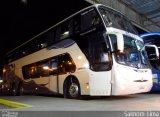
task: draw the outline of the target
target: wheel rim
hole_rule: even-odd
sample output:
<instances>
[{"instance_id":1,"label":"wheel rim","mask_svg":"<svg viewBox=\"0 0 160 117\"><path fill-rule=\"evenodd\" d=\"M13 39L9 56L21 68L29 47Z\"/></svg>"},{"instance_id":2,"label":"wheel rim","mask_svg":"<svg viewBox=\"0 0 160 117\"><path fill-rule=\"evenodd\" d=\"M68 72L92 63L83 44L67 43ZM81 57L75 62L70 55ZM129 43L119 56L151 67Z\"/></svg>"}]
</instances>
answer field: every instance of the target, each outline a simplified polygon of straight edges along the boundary
<instances>
[{"instance_id":1,"label":"wheel rim","mask_svg":"<svg viewBox=\"0 0 160 117\"><path fill-rule=\"evenodd\" d=\"M77 97L79 92L79 88L77 84L76 83L72 83L69 88L69 94L73 97Z\"/></svg>"}]
</instances>

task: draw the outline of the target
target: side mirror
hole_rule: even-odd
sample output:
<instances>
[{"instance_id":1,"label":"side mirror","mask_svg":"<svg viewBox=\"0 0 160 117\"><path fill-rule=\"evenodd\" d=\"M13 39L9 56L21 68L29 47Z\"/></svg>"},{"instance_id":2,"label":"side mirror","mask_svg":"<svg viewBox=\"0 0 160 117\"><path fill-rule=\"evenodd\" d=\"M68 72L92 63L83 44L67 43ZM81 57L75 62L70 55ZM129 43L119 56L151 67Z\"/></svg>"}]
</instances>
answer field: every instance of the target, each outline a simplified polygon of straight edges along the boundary
<instances>
[{"instance_id":1,"label":"side mirror","mask_svg":"<svg viewBox=\"0 0 160 117\"><path fill-rule=\"evenodd\" d=\"M124 51L124 40L123 35L119 34L117 34L117 49L122 52Z\"/></svg>"},{"instance_id":2,"label":"side mirror","mask_svg":"<svg viewBox=\"0 0 160 117\"><path fill-rule=\"evenodd\" d=\"M148 59L151 60L155 60L159 59L159 54L158 47L155 45L145 45L145 50L147 51Z\"/></svg>"}]
</instances>

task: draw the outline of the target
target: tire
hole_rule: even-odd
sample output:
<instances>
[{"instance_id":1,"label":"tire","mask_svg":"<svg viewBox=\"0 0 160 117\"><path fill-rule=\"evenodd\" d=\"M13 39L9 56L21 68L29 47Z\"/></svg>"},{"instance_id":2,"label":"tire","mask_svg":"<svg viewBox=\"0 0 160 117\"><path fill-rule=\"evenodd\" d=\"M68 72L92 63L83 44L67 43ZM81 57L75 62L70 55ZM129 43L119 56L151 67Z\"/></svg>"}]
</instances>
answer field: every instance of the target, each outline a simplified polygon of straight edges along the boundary
<instances>
[{"instance_id":1,"label":"tire","mask_svg":"<svg viewBox=\"0 0 160 117\"><path fill-rule=\"evenodd\" d=\"M70 99L81 99L80 87L79 82L75 79L69 79L71 80L67 80L65 84L64 91L64 97Z\"/></svg>"},{"instance_id":2,"label":"tire","mask_svg":"<svg viewBox=\"0 0 160 117\"><path fill-rule=\"evenodd\" d=\"M11 93L12 91L12 96L17 96L18 92L18 90L15 84L12 86L12 90Z\"/></svg>"},{"instance_id":3,"label":"tire","mask_svg":"<svg viewBox=\"0 0 160 117\"><path fill-rule=\"evenodd\" d=\"M18 95L21 96L25 95L24 94L24 89L22 84L20 85L19 86Z\"/></svg>"}]
</instances>

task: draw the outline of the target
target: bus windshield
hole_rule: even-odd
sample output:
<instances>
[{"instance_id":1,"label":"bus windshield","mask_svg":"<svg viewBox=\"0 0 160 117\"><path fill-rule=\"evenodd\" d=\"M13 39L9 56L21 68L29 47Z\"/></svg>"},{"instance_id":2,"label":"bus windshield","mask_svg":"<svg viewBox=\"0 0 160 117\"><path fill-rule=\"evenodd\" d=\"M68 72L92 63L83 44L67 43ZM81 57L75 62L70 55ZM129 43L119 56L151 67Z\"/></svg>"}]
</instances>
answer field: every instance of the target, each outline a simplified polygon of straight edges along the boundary
<instances>
[{"instance_id":1,"label":"bus windshield","mask_svg":"<svg viewBox=\"0 0 160 117\"><path fill-rule=\"evenodd\" d=\"M99 7L100 14L101 14L104 20L106 26L108 27L112 27L126 31L134 34L138 34L137 32L130 22L126 17L119 13L113 10L110 10L106 8Z\"/></svg>"},{"instance_id":2,"label":"bus windshield","mask_svg":"<svg viewBox=\"0 0 160 117\"><path fill-rule=\"evenodd\" d=\"M115 60L120 64L121 64L132 67L139 68L147 68L149 67L148 64L147 54L145 50L143 49L142 49L144 45L142 41L136 40L133 38L123 35L124 41L124 51L122 52L117 51L117 39L116 35L110 35L111 41L112 41L113 51L115 51L114 57L115 55Z\"/></svg>"},{"instance_id":3,"label":"bus windshield","mask_svg":"<svg viewBox=\"0 0 160 117\"><path fill-rule=\"evenodd\" d=\"M140 67L143 68L147 68L151 67L149 66L150 64L149 63L148 56L146 50L142 47L144 47L144 43L142 41L136 40L135 42L139 51L140 51L141 65Z\"/></svg>"}]
</instances>

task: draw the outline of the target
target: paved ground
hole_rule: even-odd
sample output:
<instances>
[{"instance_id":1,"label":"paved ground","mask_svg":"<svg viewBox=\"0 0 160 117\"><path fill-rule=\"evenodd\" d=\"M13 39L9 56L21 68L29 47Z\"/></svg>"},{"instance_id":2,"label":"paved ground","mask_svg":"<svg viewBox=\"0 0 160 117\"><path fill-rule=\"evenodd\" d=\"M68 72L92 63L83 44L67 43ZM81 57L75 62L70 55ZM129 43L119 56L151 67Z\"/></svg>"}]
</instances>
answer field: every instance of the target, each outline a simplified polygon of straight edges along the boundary
<instances>
[{"instance_id":1,"label":"paved ground","mask_svg":"<svg viewBox=\"0 0 160 117\"><path fill-rule=\"evenodd\" d=\"M0 109L11 109L13 108L2 104L0 104Z\"/></svg>"},{"instance_id":2,"label":"paved ground","mask_svg":"<svg viewBox=\"0 0 160 117\"><path fill-rule=\"evenodd\" d=\"M4 96L0 97L0 99L3 99L21 103L23 103L33 106L28 108L12 109L7 109L7 112L8 111L15 112L12 114L18 114L19 116L17 117L26 117L31 116L33 117L38 115L38 117L44 117L42 116L48 117L52 116L59 117L80 117L84 116L83 117L87 116L96 117L100 115L100 117L146 117L159 117L160 115L160 94L152 93L154 94L140 94L125 96L112 97L94 98L90 99L80 100L65 99L61 97L57 97L37 96ZM0 109L2 112L2 114L0 114L0 116L7 117L3 115L7 113L2 111L6 110L4 106L0 105ZM155 113L151 113L151 116L149 116L150 112L153 112ZM116 112L119 111L121 112Z\"/></svg>"},{"instance_id":3,"label":"paved ground","mask_svg":"<svg viewBox=\"0 0 160 117\"><path fill-rule=\"evenodd\" d=\"M27 108L19 109L19 110L38 111L160 111L160 94L135 94L137 95L133 95L118 97L108 97L82 100L79 100L65 99L61 97L57 97L37 96L6 96L0 97L0 99L6 99L12 101L14 101L31 105L33 106L31 108Z\"/></svg>"}]
</instances>

